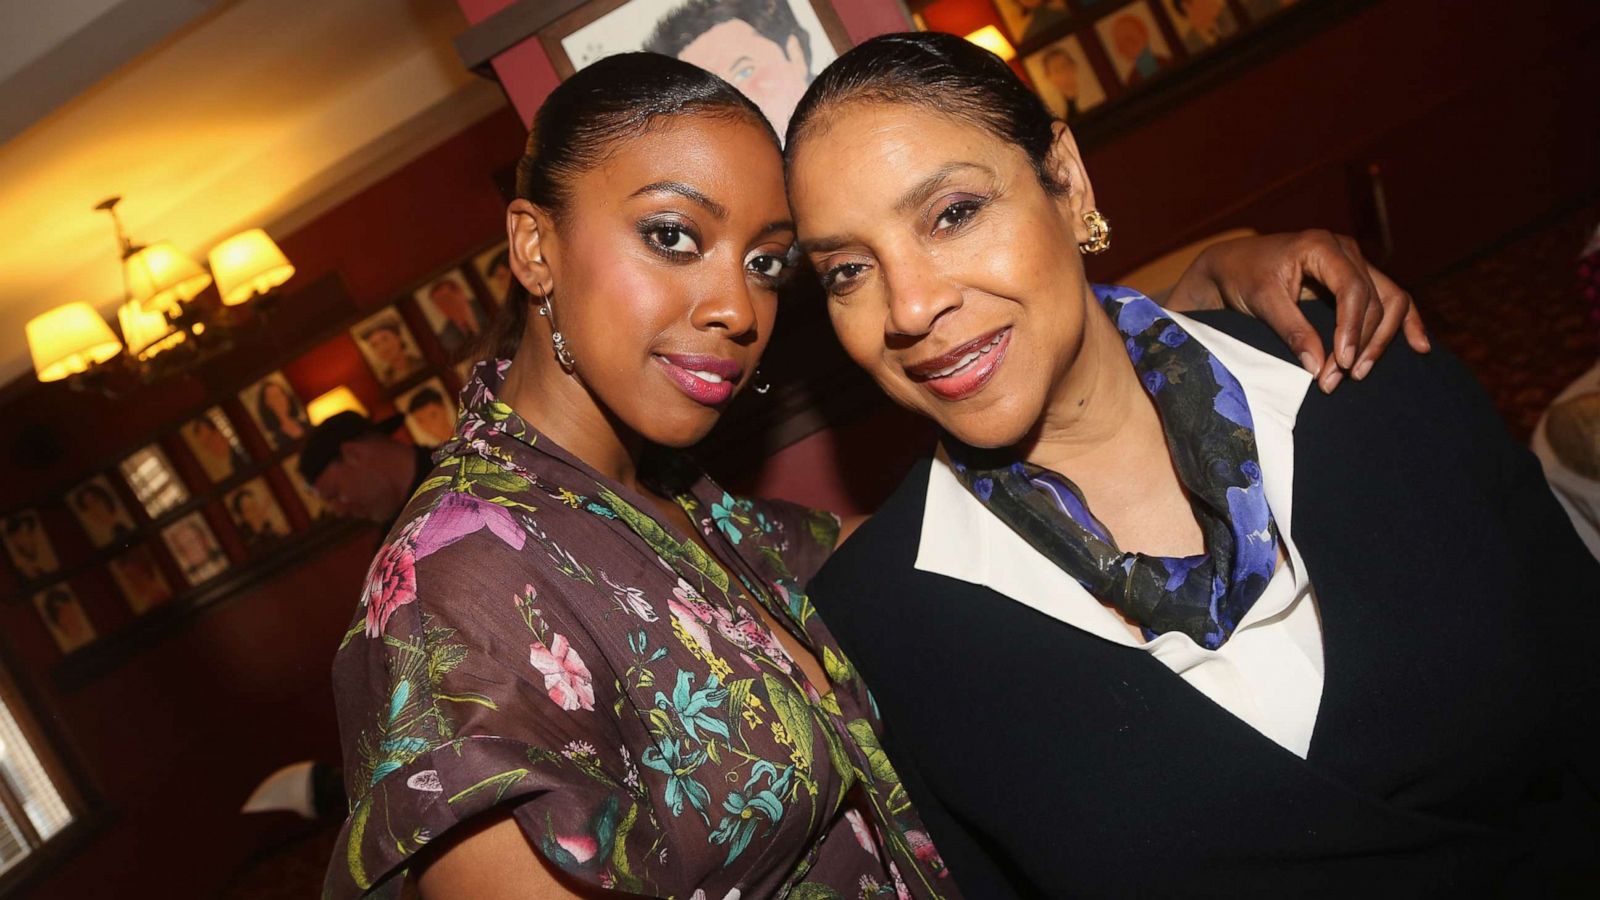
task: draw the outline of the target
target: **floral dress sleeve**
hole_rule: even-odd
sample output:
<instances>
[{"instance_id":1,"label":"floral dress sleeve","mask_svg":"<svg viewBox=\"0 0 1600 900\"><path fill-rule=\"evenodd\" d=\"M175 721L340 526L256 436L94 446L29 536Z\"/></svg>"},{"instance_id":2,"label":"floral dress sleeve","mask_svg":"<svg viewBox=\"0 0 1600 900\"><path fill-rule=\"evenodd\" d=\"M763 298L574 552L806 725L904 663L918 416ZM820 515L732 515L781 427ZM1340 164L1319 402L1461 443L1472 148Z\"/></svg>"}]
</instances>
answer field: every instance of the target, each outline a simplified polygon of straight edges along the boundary
<instances>
[{"instance_id":1,"label":"floral dress sleeve","mask_svg":"<svg viewBox=\"0 0 1600 900\"><path fill-rule=\"evenodd\" d=\"M665 857L666 837L657 826L613 711L616 674L605 668L607 657L568 606L561 577L543 556L520 552L530 537L506 509L462 494L446 494L442 501L395 533L380 551L367 580L364 610L335 659L335 680L351 808L325 886L325 897L396 896L412 855L455 825L493 808L509 809L538 852L576 878L599 886L648 891L653 860ZM623 838L635 859L611 858Z\"/></svg>"}]
</instances>

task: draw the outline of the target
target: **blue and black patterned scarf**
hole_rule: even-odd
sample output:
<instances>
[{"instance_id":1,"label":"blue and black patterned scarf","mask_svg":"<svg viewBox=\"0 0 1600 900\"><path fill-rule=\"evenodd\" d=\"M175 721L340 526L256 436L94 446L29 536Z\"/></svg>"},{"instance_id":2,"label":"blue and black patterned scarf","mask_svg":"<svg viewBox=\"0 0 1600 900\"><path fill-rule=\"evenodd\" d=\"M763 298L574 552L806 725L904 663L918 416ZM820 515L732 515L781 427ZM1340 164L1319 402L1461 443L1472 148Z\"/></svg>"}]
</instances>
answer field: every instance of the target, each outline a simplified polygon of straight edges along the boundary
<instances>
[{"instance_id":1,"label":"blue and black patterned scarf","mask_svg":"<svg viewBox=\"0 0 1600 900\"><path fill-rule=\"evenodd\" d=\"M1207 553L1178 559L1121 551L1107 528L1092 514L1079 488L1060 474L987 451L951 445L954 468L961 482L997 517L1083 585L1088 592L1141 627L1147 640L1170 631L1182 632L1207 649L1220 648L1264 590L1276 566L1278 535L1263 490L1252 417L1240 384L1214 356L1152 301L1129 288L1095 285L1095 294L1120 332L1135 370L1157 407L1171 455L1203 533Z\"/></svg>"}]
</instances>

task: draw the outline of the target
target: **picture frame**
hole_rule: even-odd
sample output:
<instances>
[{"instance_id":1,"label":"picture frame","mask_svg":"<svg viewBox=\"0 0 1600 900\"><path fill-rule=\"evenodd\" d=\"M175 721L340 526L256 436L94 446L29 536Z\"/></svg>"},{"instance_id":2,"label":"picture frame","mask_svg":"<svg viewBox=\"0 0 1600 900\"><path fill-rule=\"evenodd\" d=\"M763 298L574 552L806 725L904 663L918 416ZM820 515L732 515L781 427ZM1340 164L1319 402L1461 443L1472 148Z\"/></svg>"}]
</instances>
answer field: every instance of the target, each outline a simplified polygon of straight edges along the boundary
<instances>
[{"instance_id":1,"label":"picture frame","mask_svg":"<svg viewBox=\"0 0 1600 900\"><path fill-rule=\"evenodd\" d=\"M1094 29L1121 84L1126 87L1137 87L1174 68L1178 57L1168 43L1149 0L1137 0L1106 15L1094 23Z\"/></svg>"},{"instance_id":2,"label":"picture frame","mask_svg":"<svg viewBox=\"0 0 1600 900\"><path fill-rule=\"evenodd\" d=\"M285 476L295 491L297 497L306 511L308 517L314 521L330 516L332 512L313 487L301 476L299 467L300 455L296 453L284 458L281 465Z\"/></svg>"},{"instance_id":3,"label":"picture frame","mask_svg":"<svg viewBox=\"0 0 1600 900\"><path fill-rule=\"evenodd\" d=\"M409 328L397 309L390 306L363 319L348 330L375 377L383 387L393 387L426 368L426 363Z\"/></svg>"},{"instance_id":4,"label":"picture frame","mask_svg":"<svg viewBox=\"0 0 1600 900\"><path fill-rule=\"evenodd\" d=\"M460 268L454 268L434 279L415 291L413 296L440 348L448 359L456 359L488 332L491 320L484 303L477 295Z\"/></svg>"},{"instance_id":5,"label":"picture frame","mask_svg":"<svg viewBox=\"0 0 1600 900\"><path fill-rule=\"evenodd\" d=\"M1163 10L1178 36L1180 42L1191 56L1203 53L1240 34L1240 23L1233 10L1225 0L1161 0Z\"/></svg>"},{"instance_id":6,"label":"picture frame","mask_svg":"<svg viewBox=\"0 0 1600 900\"><path fill-rule=\"evenodd\" d=\"M276 451L297 444L309 435L312 427L304 404L282 371L274 371L255 382L238 394L238 399L269 446Z\"/></svg>"},{"instance_id":7,"label":"picture frame","mask_svg":"<svg viewBox=\"0 0 1600 900\"><path fill-rule=\"evenodd\" d=\"M153 608L172 599L173 590L148 544L140 544L119 556L108 561L107 568L128 606L135 615L141 615Z\"/></svg>"},{"instance_id":8,"label":"picture frame","mask_svg":"<svg viewBox=\"0 0 1600 900\"><path fill-rule=\"evenodd\" d=\"M1066 0L1038 0L1032 3L1025 3L1020 0L992 0L1013 43L1020 45L1033 41L1071 18L1072 12Z\"/></svg>"},{"instance_id":9,"label":"picture frame","mask_svg":"<svg viewBox=\"0 0 1600 900\"><path fill-rule=\"evenodd\" d=\"M508 245L504 241L475 255L472 262L473 269L490 294L489 299L497 307L504 305L515 279L510 267Z\"/></svg>"},{"instance_id":10,"label":"picture frame","mask_svg":"<svg viewBox=\"0 0 1600 900\"><path fill-rule=\"evenodd\" d=\"M93 642L99 636L70 584L60 582L32 595L32 602L47 630L55 641L62 654L69 654Z\"/></svg>"},{"instance_id":11,"label":"picture frame","mask_svg":"<svg viewBox=\"0 0 1600 900\"><path fill-rule=\"evenodd\" d=\"M236 532L246 547L254 550L288 537L292 530L283 511L266 480L262 477L256 477L224 494L224 504L235 526Z\"/></svg>"},{"instance_id":12,"label":"picture frame","mask_svg":"<svg viewBox=\"0 0 1600 900\"><path fill-rule=\"evenodd\" d=\"M397 409L404 414L406 427L415 442L422 447L436 447L447 441L454 435L457 413L455 400L437 375L395 398Z\"/></svg>"},{"instance_id":13,"label":"picture frame","mask_svg":"<svg viewBox=\"0 0 1600 900\"><path fill-rule=\"evenodd\" d=\"M161 536L174 561L190 586L197 586L227 571L231 566L231 561L218 542L214 532L202 513L197 511L184 516L161 530Z\"/></svg>"},{"instance_id":14,"label":"picture frame","mask_svg":"<svg viewBox=\"0 0 1600 900\"><path fill-rule=\"evenodd\" d=\"M188 449L213 485L225 482L249 467L250 460L230 419L220 406L213 406L179 426L179 432Z\"/></svg>"},{"instance_id":15,"label":"picture frame","mask_svg":"<svg viewBox=\"0 0 1600 900\"><path fill-rule=\"evenodd\" d=\"M540 41L562 79L595 61L620 52L650 50L683 59L722 77L741 90L762 110L781 136L796 104L817 74L852 44L834 9L824 0L721 0L707 17L681 15L686 0L591 0L541 30Z\"/></svg>"},{"instance_id":16,"label":"picture frame","mask_svg":"<svg viewBox=\"0 0 1600 900\"><path fill-rule=\"evenodd\" d=\"M105 475L99 474L85 481L66 494L66 504L76 518L93 547L99 549L130 538L136 533L136 526L129 512Z\"/></svg>"},{"instance_id":17,"label":"picture frame","mask_svg":"<svg viewBox=\"0 0 1600 900\"><path fill-rule=\"evenodd\" d=\"M189 501L191 495L174 468L164 449L156 442L137 449L119 462L119 471L129 488L151 519L155 519Z\"/></svg>"},{"instance_id":18,"label":"picture frame","mask_svg":"<svg viewBox=\"0 0 1600 900\"><path fill-rule=\"evenodd\" d=\"M1052 114L1072 125L1088 113L1106 102L1107 94L1087 54L1081 36L1070 34L1046 45L1024 58L1023 64L1036 90Z\"/></svg>"},{"instance_id":19,"label":"picture frame","mask_svg":"<svg viewBox=\"0 0 1600 900\"><path fill-rule=\"evenodd\" d=\"M33 581L52 575L60 569L60 563L53 544L37 511L32 509L25 509L10 513L0 524L0 535L13 566L22 581Z\"/></svg>"}]
</instances>

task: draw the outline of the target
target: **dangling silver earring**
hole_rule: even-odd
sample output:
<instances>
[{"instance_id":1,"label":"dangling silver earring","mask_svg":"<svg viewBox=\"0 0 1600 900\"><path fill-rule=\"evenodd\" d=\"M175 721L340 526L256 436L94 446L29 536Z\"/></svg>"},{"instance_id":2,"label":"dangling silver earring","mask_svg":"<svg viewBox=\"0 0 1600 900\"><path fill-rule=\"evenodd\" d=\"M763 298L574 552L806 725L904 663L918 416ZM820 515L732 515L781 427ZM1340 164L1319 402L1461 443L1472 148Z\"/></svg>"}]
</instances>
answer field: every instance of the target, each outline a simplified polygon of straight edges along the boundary
<instances>
[{"instance_id":1,"label":"dangling silver earring","mask_svg":"<svg viewBox=\"0 0 1600 900\"><path fill-rule=\"evenodd\" d=\"M541 290L540 295L541 304L539 308L539 315L551 318L552 330L552 343L557 360L564 370L570 373L574 371L575 365L575 359L567 348L564 337L554 326L553 315L548 294Z\"/></svg>"},{"instance_id":2,"label":"dangling silver earring","mask_svg":"<svg viewBox=\"0 0 1600 900\"><path fill-rule=\"evenodd\" d=\"M770 391L772 386L764 377L761 368L758 366L752 379L751 386L755 393L762 395L766 394Z\"/></svg>"}]
</instances>

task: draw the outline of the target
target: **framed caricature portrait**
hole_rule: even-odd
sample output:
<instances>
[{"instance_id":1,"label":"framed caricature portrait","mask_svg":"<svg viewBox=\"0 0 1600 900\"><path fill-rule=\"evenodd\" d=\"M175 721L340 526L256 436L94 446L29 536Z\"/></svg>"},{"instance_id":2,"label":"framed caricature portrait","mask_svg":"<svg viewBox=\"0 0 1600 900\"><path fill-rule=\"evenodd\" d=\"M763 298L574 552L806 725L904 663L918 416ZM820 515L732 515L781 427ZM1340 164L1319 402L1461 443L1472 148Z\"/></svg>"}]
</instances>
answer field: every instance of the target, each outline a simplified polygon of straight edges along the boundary
<instances>
[{"instance_id":1,"label":"framed caricature portrait","mask_svg":"<svg viewBox=\"0 0 1600 900\"><path fill-rule=\"evenodd\" d=\"M812 79L851 44L846 33L826 0L724 0L694 4L681 0L594 0L555 22L539 36L562 78L604 57L622 52L646 50L676 57L714 73L737 87L762 110L781 137L785 132L790 115Z\"/></svg>"},{"instance_id":2,"label":"framed caricature portrait","mask_svg":"<svg viewBox=\"0 0 1600 900\"><path fill-rule=\"evenodd\" d=\"M238 530L240 537L247 546L254 547L270 543L288 536L290 529L284 514L265 479L257 477L227 493L224 498L224 503Z\"/></svg>"},{"instance_id":3,"label":"framed caricature portrait","mask_svg":"<svg viewBox=\"0 0 1600 900\"><path fill-rule=\"evenodd\" d=\"M391 307L369 316L349 330L379 383L386 387L399 383L424 368L424 361L411 333L398 311Z\"/></svg>"},{"instance_id":4,"label":"framed caricature portrait","mask_svg":"<svg viewBox=\"0 0 1600 900\"><path fill-rule=\"evenodd\" d=\"M1097 21L1095 28L1119 78L1125 85L1132 86L1142 84L1173 65L1173 54L1156 22L1148 0L1139 0Z\"/></svg>"},{"instance_id":5,"label":"framed caricature portrait","mask_svg":"<svg viewBox=\"0 0 1600 900\"><path fill-rule=\"evenodd\" d=\"M156 518L188 501L191 495L178 476L166 454L159 445L152 443L132 453L119 464L119 469L130 489L151 518Z\"/></svg>"},{"instance_id":6,"label":"framed caricature portrait","mask_svg":"<svg viewBox=\"0 0 1600 900\"><path fill-rule=\"evenodd\" d=\"M193 512L162 530L162 538L189 585L197 585L226 571L230 566L229 558L218 543L214 533L201 512Z\"/></svg>"},{"instance_id":7,"label":"framed caricature portrait","mask_svg":"<svg viewBox=\"0 0 1600 900\"><path fill-rule=\"evenodd\" d=\"M293 486L298 497L310 518L319 520L330 512L322 499L301 475L299 466L300 454L294 454L283 459L282 468L285 475Z\"/></svg>"},{"instance_id":8,"label":"framed caricature portrait","mask_svg":"<svg viewBox=\"0 0 1600 900\"><path fill-rule=\"evenodd\" d=\"M172 590L148 545L141 545L108 562L108 568L130 609L136 614L141 614L172 598Z\"/></svg>"},{"instance_id":9,"label":"framed caricature portrait","mask_svg":"<svg viewBox=\"0 0 1600 900\"><path fill-rule=\"evenodd\" d=\"M489 318L483 305L459 270L452 270L417 290L413 295L446 356L453 359L485 333L489 326Z\"/></svg>"},{"instance_id":10,"label":"framed caricature portrait","mask_svg":"<svg viewBox=\"0 0 1600 900\"><path fill-rule=\"evenodd\" d=\"M235 475L247 465L248 459L235 429L221 406L214 406L180 426L180 432L186 444L212 483L219 483Z\"/></svg>"},{"instance_id":11,"label":"framed caricature portrait","mask_svg":"<svg viewBox=\"0 0 1600 900\"><path fill-rule=\"evenodd\" d=\"M30 581L43 577L57 571L59 565L55 550L37 512L33 510L22 510L7 516L0 525L0 533L11 561L22 579Z\"/></svg>"},{"instance_id":12,"label":"framed caricature portrait","mask_svg":"<svg viewBox=\"0 0 1600 900\"><path fill-rule=\"evenodd\" d=\"M275 450L297 443L309 434L311 427L305 407L282 372L273 372L242 391L239 396L240 401L269 445Z\"/></svg>"},{"instance_id":13,"label":"framed caricature portrait","mask_svg":"<svg viewBox=\"0 0 1600 900\"><path fill-rule=\"evenodd\" d=\"M994 0L1012 40L1018 44L1040 37L1056 25L1069 19L1071 14L1066 0Z\"/></svg>"},{"instance_id":14,"label":"framed caricature portrait","mask_svg":"<svg viewBox=\"0 0 1600 900\"><path fill-rule=\"evenodd\" d=\"M474 269L488 289L492 299L496 305L504 304L514 279L509 263L508 246L504 243L478 254L473 261Z\"/></svg>"},{"instance_id":15,"label":"framed caricature portrait","mask_svg":"<svg viewBox=\"0 0 1600 900\"><path fill-rule=\"evenodd\" d=\"M32 601L41 618L63 654L69 653L93 641L97 636L94 628L72 589L65 582L52 586L34 595Z\"/></svg>"},{"instance_id":16,"label":"framed caricature portrait","mask_svg":"<svg viewBox=\"0 0 1600 900\"><path fill-rule=\"evenodd\" d=\"M67 504L79 522L94 547L101 548L133 535L135 526L131 516L104 475L97 475L67 493Z\"/></svg>"},{"instance_id":17,"label":"framed caricature portrait","mask_svg":"<svg viewBox=\"0 0 1600 900\"><path fill-rule=\"evenodd\" d=\"M1075 123L1082 115L1105 101L1106 94L1085 54L1078 36L1069 36L1049 44L1025 58L1024 65L1037 91L1053 115L1071 124Z\"/></svg>"},{"instance_id":18,"label":"framed caricature portrait","mask_svg":"<svg viewBox=\"0 0 1600 900\"><path fill-rule=\"evenodd\" d=\"M1220 43L1238 32L1239 24L1225 0L1162 0L1163 5L1177 32L1180 40L1191 55L1200 53Z\"/></svg>"},{"instance_id":19,"label":"framed caricature portrait","mask_svg":"<svg viewBox=\"0 0 1600 900\"><path fill-rule=\"evenodd\" d=\"M456 409L453 399L440 380L436 377L397 397L396 406L404 414L407 428L413 439L419 446L436 447L448 440L454 434L456 422Z\"/></svg>"}]
</instances>

